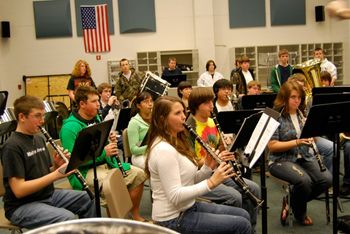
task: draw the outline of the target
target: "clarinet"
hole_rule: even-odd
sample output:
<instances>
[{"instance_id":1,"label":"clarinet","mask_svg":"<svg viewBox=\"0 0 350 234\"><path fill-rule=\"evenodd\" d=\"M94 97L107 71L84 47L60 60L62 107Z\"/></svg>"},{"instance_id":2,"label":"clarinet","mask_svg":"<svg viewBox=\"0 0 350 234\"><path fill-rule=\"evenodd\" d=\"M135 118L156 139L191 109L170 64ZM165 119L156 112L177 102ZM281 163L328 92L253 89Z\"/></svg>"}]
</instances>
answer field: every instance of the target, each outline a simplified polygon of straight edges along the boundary
<instances>
[{"instance_id":1,"label":"clarinet","mask_svg":"<svg viewBox=\"0 0 350 234\"><path fill-rule=\"evenodd\" d=\"M216 115L213 111L212 114L212 118L219 133L221 139L223 143L225 150L228 150L228 147L224 139L224 134L217 119ZM240 169L241 165L237 162L236 158L235 160L231 160L230 163L232 166L236 174L237 173L240 177L242 174Z\"/></svg>"},{"instance_id":2,"label":"clarinet","mask_svg":"<svg viewBox=\"0 0 350 234\"><path fill-rule=\"evenodd\" d=\"M320 168L321 173L322 172L326 171L326 168L324 164L323 163L322 157L321 156L318 150L317 146L314 141L313 139L312 141L309 145L313 151L315 157ZM304 126L305 122L305 118L301 111L298 108L298 112L301 118L301 122L302 122Z\"/></svg>"},{"instance_id":3,"label":"clarinet","mask_svg":"<svg viewBox=\"0 0 350 234\"><path fill-rule=\"evenodd\" d=\"M242 189L243 193L247 195L247 196L253 203L256 207L258 207L262 205L264 201L256 197L249 189L249 187L243 179L242 177L235 173L235 174L231 179ZM184 122L184 126L190 133L190 134L194 136L196 141L202 146L217 163L220 164L223 162L218 156L211 148L210 146L206 144L200 136L195 132L191 126L185 123ZM228 163L233 167L231 162Z\"/></svg>"},{"instance_id":4,"label":"clarinet","mask_svg":"<svg viewBox=\"0 0 350 234\"><path fill-rule=\"evenodd\" d=\"M51 136L48 133L43 127L39 126L40 129L43 134L47 140L58 154L68 165L69 161L65 156L62 151L58 146L53 140ZM87 192L91 200L94 200L94 195L90 189L85 179L82 175L78 169L77 168L74 172L75 175L81 184L83 188L83 190ZM65 172L59 171L62 173L64 173Z\"/></svg>"}]
</instances>

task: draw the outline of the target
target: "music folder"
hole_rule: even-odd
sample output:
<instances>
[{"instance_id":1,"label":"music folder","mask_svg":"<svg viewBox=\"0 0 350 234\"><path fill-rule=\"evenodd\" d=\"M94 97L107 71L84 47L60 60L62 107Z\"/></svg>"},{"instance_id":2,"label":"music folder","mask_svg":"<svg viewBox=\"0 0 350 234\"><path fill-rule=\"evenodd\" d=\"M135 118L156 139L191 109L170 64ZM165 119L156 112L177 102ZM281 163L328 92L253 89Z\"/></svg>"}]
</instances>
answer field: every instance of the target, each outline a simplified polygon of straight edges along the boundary
<instances>
[{"instance_id":1,"label":"music folder","mask_svg":"<svg viewBox=\"0 0 350 234\"><path fill-rule=\"evenodd\" d=\"M89 126L85 128L79 132L74 145L69 163L66 170L66 173L72 170L77 168L81 165L85 164L89 161L94 159L92 158L97 158L102 152L109 135L113 123L113 119L105 121L100 123Z\"/></svg>"},{"instance_id":2,"label":"music folder","mask_svg":"<svg viewBox=\"0 0 350 234\"><path fill-rule=\"evenodd\" d=\"M254 114L246 118L245 119L238 133L230 150L231 152L235 152L237 148L242 148L245 146L244 154L248 156L249 162L249 166L251 169L262 154L268 142L276 130L279 125L278 119L280 115L279 113L269 108L265 108L264 110Z\"/></svg>"}]
</instances>

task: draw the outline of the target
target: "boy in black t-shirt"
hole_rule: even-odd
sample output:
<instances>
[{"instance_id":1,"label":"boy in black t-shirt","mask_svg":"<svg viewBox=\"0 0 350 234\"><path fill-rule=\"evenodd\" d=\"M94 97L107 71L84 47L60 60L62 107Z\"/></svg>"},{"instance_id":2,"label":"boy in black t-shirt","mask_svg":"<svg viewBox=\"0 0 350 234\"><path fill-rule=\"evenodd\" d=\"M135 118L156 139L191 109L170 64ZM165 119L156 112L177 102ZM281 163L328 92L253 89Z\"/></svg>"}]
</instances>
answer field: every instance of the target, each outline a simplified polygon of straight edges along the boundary
<instances>
[{"instance_id":1,"label":"boy in black t-shirt","mask_svg":"<svg viewBox=\"0 0 350 234\"><path fill-rule=\"evenodd\" d=\"M58 169L65 167L64 160L55 155L54 160L54 164L51 171L51 160L44 139L36 134L40 131L39 126L43 125L45 113L43 103L39 98L28 96L23 96L15 101L14 105L14 109L17 120L17 126L16 130L4 144L1 154L1 160L3 167L3 173L5 192L4 199L5 216L14 224L24 228L34 228L45 225L68 220L74 219L76 214L83 218L96 217L95 205L86 192L69 190L55 190L52 183L57 180L65 177L73 172L73 171L63 175Z\"/></svg>"}]
</instances>

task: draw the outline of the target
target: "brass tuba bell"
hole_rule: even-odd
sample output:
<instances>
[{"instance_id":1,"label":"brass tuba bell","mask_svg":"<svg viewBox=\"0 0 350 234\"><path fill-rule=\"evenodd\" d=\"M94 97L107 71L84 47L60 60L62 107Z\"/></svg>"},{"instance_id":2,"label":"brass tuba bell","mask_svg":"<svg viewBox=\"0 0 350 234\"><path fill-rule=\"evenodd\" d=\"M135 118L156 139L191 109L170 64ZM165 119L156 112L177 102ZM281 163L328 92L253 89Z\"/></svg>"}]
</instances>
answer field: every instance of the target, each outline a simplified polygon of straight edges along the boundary
<instances>
[{"instance_id":1,"label":"brass tuba bell","mask_svg":"<svg viewBox=\"0 0 350 234\"><path fill-rule=\"evenodd\" d=\"M292 72L293 74L298 73L302 73L305 77L305 93L307 97L311 97L312 95L312 89L315 87L321 87L321 83L320 78L321 66L320 68L321 63L320 60L316 59L312 59L307 61L300 64L295 65Z\"/></svg>"}]
</instances>

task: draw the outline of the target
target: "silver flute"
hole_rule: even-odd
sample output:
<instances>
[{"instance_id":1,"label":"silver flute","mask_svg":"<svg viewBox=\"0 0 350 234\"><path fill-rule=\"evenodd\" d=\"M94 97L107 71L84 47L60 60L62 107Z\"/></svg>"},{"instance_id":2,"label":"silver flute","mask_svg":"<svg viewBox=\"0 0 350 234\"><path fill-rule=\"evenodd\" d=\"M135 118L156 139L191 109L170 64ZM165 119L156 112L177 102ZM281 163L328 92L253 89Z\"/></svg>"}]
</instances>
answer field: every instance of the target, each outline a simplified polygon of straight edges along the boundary
<instances>
[{"instance_id":1,"label":"silver flute","mask_svg":"<svg viewBox=\"0 0 350 234\"><path fill-rule=\"evenodd\" d=\"M253 203L256 207L258 207L262 205L264 201L258 198L250 191L249 187L243 179L242 177L235 173L233 177L230 178L242 189L243 193L247 195L247 196ZM209 154L218 164L222 164L220 163L223 162L218 156L211 148L208 144L206 144L203 140L195 131L191 126L185 123L184 122L184 126L190 133L195 139ZM233 167L231 162L228 163Z\"/></svg>"},{"instance_id":2,"label":"silver flute","mask_svg":"<svg viewBox=\"0 0 350 234\"><path fill-rule=\"evenodd\" d=\"M52 138L47 131L43 127L39 126L40 129L42 133L50 144L61 158L62 158L68 165L69 161L65 156L63 152L59 146L54 142ZM77 178L81 184L83 188L83 190L87 192L91 200L94 200L94 195L92 191L90 190L88 185L85 179L82 175L78 169L75 169L74 173Z\"/></svg>"}]
</instances>

